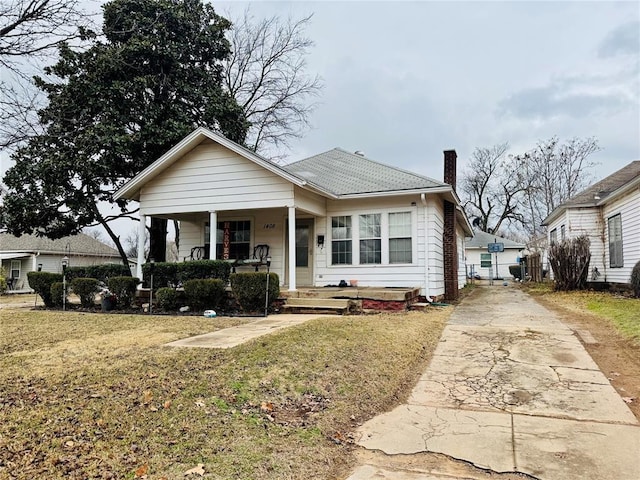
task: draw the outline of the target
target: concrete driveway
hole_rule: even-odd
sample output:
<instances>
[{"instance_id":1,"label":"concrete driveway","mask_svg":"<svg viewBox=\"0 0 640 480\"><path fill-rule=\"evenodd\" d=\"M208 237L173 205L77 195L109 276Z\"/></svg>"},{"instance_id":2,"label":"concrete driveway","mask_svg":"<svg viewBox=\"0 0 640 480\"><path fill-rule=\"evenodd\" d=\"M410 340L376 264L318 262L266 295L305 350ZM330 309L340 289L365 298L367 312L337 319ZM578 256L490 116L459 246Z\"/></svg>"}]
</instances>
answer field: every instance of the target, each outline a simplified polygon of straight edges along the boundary
<instances>
[{"instance_id":1,"label":"concrete driveway","mask_svg":"<svg viewBox=\"0 0 640 480\"><path fill-rule=\"evenodd\" d=\"M491 472L519 472L538 479L640 480L640 424L583 347L575 334L554 315L518 289L496 285L477 289L457 307L444 331L431 363L415 387L407 403L369 421L359 428L356 443L366 449L396 456L433 452L466 462ZM389 468L393 462L384 458L379 463L360 466L347 480L382 479L406 479L475 478L448 475L436 468L421 467L419 461L410 462L411 468Z\"/></svg>"}]
</instances>

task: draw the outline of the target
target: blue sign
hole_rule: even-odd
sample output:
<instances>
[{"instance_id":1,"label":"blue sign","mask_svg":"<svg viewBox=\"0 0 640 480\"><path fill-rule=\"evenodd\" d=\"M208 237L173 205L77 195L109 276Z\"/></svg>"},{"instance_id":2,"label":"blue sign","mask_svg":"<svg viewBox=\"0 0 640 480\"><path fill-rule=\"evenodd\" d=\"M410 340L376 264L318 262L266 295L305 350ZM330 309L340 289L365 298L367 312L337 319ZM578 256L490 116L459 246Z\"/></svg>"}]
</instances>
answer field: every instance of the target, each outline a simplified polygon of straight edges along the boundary
<instances>
[{"instance_id":1,"label":"blue sign","mask_svg":"<svg viewBox=\"0 0 640 480\"><path fill-rule=\"evenodd\" d=\"M489 243L488 246L488 252L491 253L499 253L504 251L504 243Z\"/></svg>"}]
</instances>

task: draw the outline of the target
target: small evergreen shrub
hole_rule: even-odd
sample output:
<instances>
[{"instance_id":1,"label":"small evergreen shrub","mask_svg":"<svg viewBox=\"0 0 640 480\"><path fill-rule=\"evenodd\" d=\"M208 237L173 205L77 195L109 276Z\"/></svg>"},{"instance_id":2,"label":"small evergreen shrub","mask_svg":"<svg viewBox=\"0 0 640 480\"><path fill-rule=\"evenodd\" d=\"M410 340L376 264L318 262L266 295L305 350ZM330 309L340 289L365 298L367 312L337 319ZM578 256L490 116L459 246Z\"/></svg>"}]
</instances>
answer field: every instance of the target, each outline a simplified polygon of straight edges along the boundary
<instances>
[{"instance_id":1,"label":"small evergreen shrub","mask_svg":"<svg viewBox=\"0 0 640 480\"><path fill-rule=\"evenodd\" d=\"M121 264L100 264L102 265L79 266L67 267L66 272L67 282L76 278L94 278L106 284L110 278L120 276L131 276L131 272L128 266Z\"/></svg>"},{"instance_id":2,"label":"small evergreen shrub","mask_svg":"<svg viewBox=\"0 0 640 480\"><path fill-rule=\"evenodd\" d=\"M8 289L8 285L6 279L6 271L0 265L0 295L4 294L7 290Z\"/></svg>"},{"instance_id":3,"label":"small evergreen shrub","mask_svg":"<svg viewBox=\"0 0 640 480\"><path fill-rule=\"evenodd\" d=\"M265 304L267 275L261 272L234 273L230 276L232 291L238 302L245 312L263 312L265 308ZM279 276L275 273L269 273L269 290L267 303L270 309L272 304L278 297L280 293L279 284Z\"/></svg>"},{"instance_id":4,"label":"small evergreen shrub","mask_svg":"<svg viewBox=\"0 0 640 480\"><path fill-rule=\"evenodd\" d=\"M640 298L640 261L638 261L633 268L630 280L631 286L633 290L635 297Z\"/></svg>"},{"instance_id":5,"label":"small evergreen shrub","mask_svg":"<svg viewBox=\"0 0 640 480\"><path fill-rule=\"evenodd\" d=\"M94 278L82 278L78 277L73 279L71 282L71 288L75 294L77 294L80 298L81 306L85 308L93 308L95 296L98 292L99 288L99 281Z\"/></svg>"},{"instance_id":6,"label":"small evergreen shrub","mask_svg":"<svg viewBox=\"0 0 640 480\"><path fill-rule=\"evenodd\" d=\"M218 309L222 306L222 302L225 296L225 281L218 279L193 279L187 280L184 284L184 290L189 306L195 310Z\"/></svg>"},{"instance_id":7,"label":"small evergreen shrub","mask_svg":"<svg viewBox=\"0 0 640 480\"><path fill-rule=\"evenodd\" d=\"M62 307L64 302L65 302L67 302L66 291L64 297L64 301L63 300L63 282L55 282L51 284L50 288L51 302L51 306L56 307Z\"/></svg>"},{"instance_id":8,"label":"small evergreen shrub","mask_svg":"<svg viewBox=\"0 0 640 480\"><path fill-rule=\"evenodd\" d=\"M111 277L108 282L108 287L111 292L117 296L117 304L118 308L125 309L129 308L134 298L138 283L140 283L138 278L127 276Z\"/></svg>"},{"instance_id":9,"label":"small evergreen shrub","mask_svg":"<svg viewBox=\"0 0 640 480\"><path fill-rule=\"evenodd\" d=\"M159 308L166 311L175 311L180 307L183 300L184 295L180 292L170 287L164 287L157 290L155 295L156 301Z\"/></svg>"},{"instance_id":10,"label":"small evergreen shrub","mask_svg":"<svg viewBox=\"0 0 640 480\"><path fill-rule=\"evenodd\" d=\"M192 261L180 263L178 269L178 276L180 281L184 283L189 280L196 279L218 279L223 280L224 284L228 283L231 270L231 266L228 262L220 260L198 260L196 261Z\"/></svg>"},{"instance_id":11,"label":"small evergreen shrub","mask_svg":"<svg viewBox=\"0 0 640 480\"><path fill-rule=\"evenodd\" d=\"M154 292L161 288L172 287L177 286L179 281L178 274L178 266L181 264L169 262L157 262L159 263L154 263L152 268L150 263L146 263L142 266L144 282L146 287L150 288L151 269L153 268L153 286Z\"/></svg>"},{"instance_id":12,"label":"small evergreen shrub","mask_svg":"<svg viewBox=\"0 0 640 480\"><path fill-rule=\"evenodd\" d=\"M55 282L62 282L62 274L59 274L47 272L28 272L27 276L30 287L41 297L46 307L52 307L51 285Z\"/></svg>"}]
</instances>

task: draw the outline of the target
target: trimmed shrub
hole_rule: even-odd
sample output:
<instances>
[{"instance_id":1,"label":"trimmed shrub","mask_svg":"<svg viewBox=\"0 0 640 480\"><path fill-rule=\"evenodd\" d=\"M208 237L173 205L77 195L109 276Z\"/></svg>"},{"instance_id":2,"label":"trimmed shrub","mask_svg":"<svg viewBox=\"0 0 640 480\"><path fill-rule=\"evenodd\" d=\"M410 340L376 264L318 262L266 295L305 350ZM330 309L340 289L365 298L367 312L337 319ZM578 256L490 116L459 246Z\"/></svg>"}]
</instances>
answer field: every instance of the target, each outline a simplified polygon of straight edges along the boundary
<instances>
[{"instance_id":1,"label":"trimmed shrub","mask_svg":"<svg viewBox=\"0 0 640 480\"><path fill-rule=\"evenodd\" d=\"M131 276L131 272L128 266L121 264L100 264L102 265L80 266L67 267L66 271L67 281L77 278L96 278L99 282L108 283L109 278L120 276Z\"/></svg>"},{"instance_id":2,"label":"trimmed shrub","mask_svg":"<svg viewBox=\"0 0 640 480\"><path fill-rule=\"evenodd\" d=\"M98 293L99 287L99 281L94 278L74 278L71 282L71 290L79 296L82 307L89 308L94 306L95 295Z\"/></svg>"},{"instance_id":3,"label":"trimmed shrub","mask_svg":"<svg viewBox=\"0 0 640 480\"><path fill-rule=\"evenodd\" d=\"M640 298L640 261L638 261L633 268L630 280L631 286L633 290L635 297Z\"/></svg>"},{"instance_id":4,"label":"trimmed shrub","mask_svg":"<svg viewBox=\"0 0 640 480\"><path fill-rule=\"evenodd\" d=\"M222 306L222 301L225 296L225 282L219 279L193 279L187 280L184 284L184 291L190 307L195 310L218 309Z\"/></svg>"},{"instance_id":5,"label":"trimmed shrub","mask_svg":"<svg viewBox=\"0 0 640 480\"><path fill-rule=\"evenodd\" d=\"M586 288L590 259L591 255L590 250L590 241L586 235L582 235L572 239L567 239L556 243L552 243L549 249L549 262L552 268L554 275L554 289L560 291L580 290Z\"/></svg>"},{"instance_id":6,"label":"trimmed shrub","mask_svg":"<svg viewBox=\"0 0 640 480\"><path fill-rule=\"evenodd\" d=\"M111 292L117 296L117 304L118 308L125 309L129 308L134 298L138 283L139 283L139 279L135 277L125 276L116 277L110 278L108 282L108 287Z\"/></svg>"},{"instance_id":7,"label":"trimmed shrub","mask_svg":"<svg viewBox=\"0 0 640 480\"><path fill-rule=\"evenodd\" d=\"M174 311L178 309L183 300L184 295L180 292L170 287L161 287L155 295L158 307L166 311Z\"/></svg>"},{"instance_id":8,"label":"trimmed shrub","mask_svg":"<svg viewBox=\"0 0 640 480\"><path fill-rule=\"evenodd\" d=\"M67 302L66 291L63 302L63 282L55 282L51 284L50 288L51 302L51 306L56 307L62 307L64 302Z\"/></svg>"},{"instance_id":9,"label":"trimmed shrub","mask_svg":"<svg viewBox=\"0 0 640 480\"><path fill-rule=\"evenodd\" d=\"M198 260L196 261L191 261L178 264L178 276L180 281L184 284L186 281L194 279L220 279L226 284L228 283L231 270L231 266L228 262L220 260Z\"/></svg>"},{"instance_id":10,"label":"trimmed shrub","mask_svg":"<svg viewBox=\"0 0 640 480\"><path fill-rule=\"evenodd\" d=\"M169 262L159 262L153 264L153 289L156 291L161 288L171 287L175 287L179 284L178 271L178 266L181 264ZM145 263L142 267L145 286L148 288L150 287L151 265L150 263Z\"/></svg>"},{"instance_id":11,"label":"trimmed shrub","mask_svg":"<svg viewBox=\"0 0 640 480\"><path fill-rule=\"evenodd\" d=\"M8 289L8 285L6 279L6 273L3 267L0 266L0 295L4 294L7 290Z\"/></svg>"},{"instance_id":12,"label":"trimmed shrub","mask_svg":"<svg viewBox=\"0 0 640 480\"><path fill-rule=\"evenodd\" d=\"M51 285L55 282L62 282L62 274L46 272L28 272L27 276L30 287L41 297L46 307L52 307Z\"/></svg>"},{"instance_id":13,"label":"trimmed shrub","mask_svg":"<svg viewBox=\"0 0 640 480\"><path fill-rule=\"evenodd\" d=\"M265 308L265 304L267 275L261 272L252 272L248 273L240 273L232 274L230 278L232 291L238 302L245 312L263 312ZM279 276L275 273L269 273L269 282L268 305L270 310L272 304L278 297L280 293L279 284Z\"/></svg>"}]
</instances>

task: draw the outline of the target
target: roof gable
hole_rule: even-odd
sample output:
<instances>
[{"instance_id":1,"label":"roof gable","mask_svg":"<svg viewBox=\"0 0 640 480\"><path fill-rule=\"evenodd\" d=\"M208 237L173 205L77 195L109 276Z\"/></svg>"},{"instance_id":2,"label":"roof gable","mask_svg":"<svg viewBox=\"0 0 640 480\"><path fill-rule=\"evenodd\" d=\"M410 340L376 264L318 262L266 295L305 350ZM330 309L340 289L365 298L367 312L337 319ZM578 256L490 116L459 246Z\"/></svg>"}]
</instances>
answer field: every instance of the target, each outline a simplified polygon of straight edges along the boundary
<instances>
[{"instance_id":1,"label":"roof gable","mask_svg":"<svg viewBox=\"0 0 640 480\"><path fill-rule=\"evenodd\" d=\"M201 126L186 137L166 153L121 187L113 196L114 200L125 198L139 201L140 190L145 184L167 169L174 163L206 139L211 140L232 151L246 159L266 169L292 183L299 186L306 186L306 181L287 171L275 163L249 150L219 134Z\"/></svg>"},{"instance_id":2,"label":"roof gable","mask_svg":"<svg viewBox=\"0 0 640 480\"><path fill-rule=\"evenodd\" d=\"M284 166L285 170L337 196L409 190L414 190L434 188L451 188L442 182L375 161L358 154L351 153L339 148L335 148L328 151Z\"/></svg>"},{"instance_id":3,"label":"roof gable","mask_svg":"<svg viewBox=\"0 0 640 480\"><path fill-rule=\"evenodd\" d=\"M640 159L630 163L621 169L592 185L557 207L549 215L541 224L547 225L557 217L564 211L570 208L596 207L607 203L611 201L633 184L640 184Z\"/></svg>"}]
</instances>

